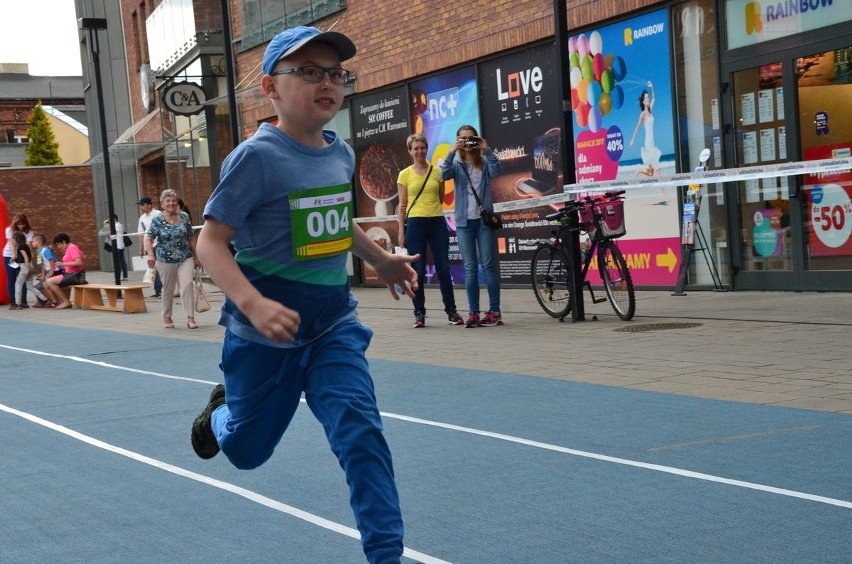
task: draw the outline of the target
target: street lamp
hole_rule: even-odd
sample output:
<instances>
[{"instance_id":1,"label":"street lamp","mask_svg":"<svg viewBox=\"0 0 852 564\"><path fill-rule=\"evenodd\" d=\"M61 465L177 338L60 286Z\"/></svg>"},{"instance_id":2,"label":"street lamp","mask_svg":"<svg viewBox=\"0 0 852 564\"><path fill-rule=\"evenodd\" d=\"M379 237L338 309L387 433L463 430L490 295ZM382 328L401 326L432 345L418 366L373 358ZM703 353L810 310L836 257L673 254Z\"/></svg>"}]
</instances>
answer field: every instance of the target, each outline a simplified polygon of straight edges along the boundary
<instances>
[{"instance_id":1,"label":"street lamp","mask_svg":"<svg viewBox=\"0 0 852 564\"><path fill-rule=\"evenodd\" d=\"M107 20L103 18L79 18L78 23L78 29L87 31L87 40L92 58L94 69L94 78L101 139L101 147L103 158L110 231L113 249L112 253L115 279L115 284L120 285L121 278L120 273L119 259L116 251L117 247L114 206L112 183L107 137L99 55L99 45L97 31L107 29Z\"/></svg>"}]
</instances>

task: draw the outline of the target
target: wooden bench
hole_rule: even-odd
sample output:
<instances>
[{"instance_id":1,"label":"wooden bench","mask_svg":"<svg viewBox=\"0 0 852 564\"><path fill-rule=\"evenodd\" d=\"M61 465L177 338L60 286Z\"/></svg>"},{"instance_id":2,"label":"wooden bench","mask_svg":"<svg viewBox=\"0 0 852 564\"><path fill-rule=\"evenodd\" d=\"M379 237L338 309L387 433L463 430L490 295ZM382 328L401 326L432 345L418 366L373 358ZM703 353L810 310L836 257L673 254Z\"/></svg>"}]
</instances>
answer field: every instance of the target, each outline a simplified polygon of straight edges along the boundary
<instances>
[{"instance_id":1,"label":"wooden bench","mask_svg":"<svg viewBox=\"0 0 852 564\"><path fill-rule=\"evenodd\" d=\"M128 313L138 313L147 311L143 291L150 285L129 285L97 284L89 283L84 285L71 285L64 288L70 292L70 288L74 289L73 303L76 308L85 309L110 311ZM123 307L117 305L118 296L119 292L124 292ZM108 303L104 303L102 291L106 296Z\"/></svg>"}]
</instances>

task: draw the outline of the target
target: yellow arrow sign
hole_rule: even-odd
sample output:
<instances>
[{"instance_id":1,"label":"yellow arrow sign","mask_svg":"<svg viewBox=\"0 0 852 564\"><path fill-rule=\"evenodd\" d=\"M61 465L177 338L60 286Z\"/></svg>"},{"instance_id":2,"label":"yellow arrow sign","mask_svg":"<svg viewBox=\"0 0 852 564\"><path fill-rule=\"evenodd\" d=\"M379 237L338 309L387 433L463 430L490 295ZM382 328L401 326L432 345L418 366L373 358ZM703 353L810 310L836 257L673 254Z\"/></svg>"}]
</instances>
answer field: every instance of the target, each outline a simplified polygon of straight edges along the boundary
<instances>
[{"instance_id":1,"label":"yellow arrow sign","mask_svg":"<svg viewBox=\"0 0 852 564\"><path fill-rule=\"evenodd\" d=\"M667 267L670 274L674 270L677 264L678 258L670 247L667 249L667 253L663 254L657 254L655 258L657 268L658 267Z\"/></svg>"}]
</instances>

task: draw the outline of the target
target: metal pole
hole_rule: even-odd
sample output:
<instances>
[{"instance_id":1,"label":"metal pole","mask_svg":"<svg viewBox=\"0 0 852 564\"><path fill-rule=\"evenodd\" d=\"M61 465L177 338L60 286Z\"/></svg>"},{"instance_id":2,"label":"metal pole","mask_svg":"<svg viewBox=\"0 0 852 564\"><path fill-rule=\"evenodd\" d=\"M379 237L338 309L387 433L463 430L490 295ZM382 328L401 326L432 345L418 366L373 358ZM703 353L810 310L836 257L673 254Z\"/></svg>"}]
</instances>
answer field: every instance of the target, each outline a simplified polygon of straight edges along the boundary
<instances>
[{"instance_id":1,"label":"metal pole","mask_svg":"<svg viewBox=\"0 0 852 564\"><path fill-rule=\"evenodd\" d=\"M568 49L567 11L566 0L554 0L554 18L557 59L557 73L560 82L561 102L562 130L560 150L564 184L573 184L577 181L574 163L572 115L570 84L565 71L568 67L569 56ZM569 216L568 253L568 266L573 275L569 277L569 289L572 301L572 321L585 321L583 294L582 263L580 256L580 244L578 215L574 213Z\"/></svg>"},{"instance_id":2,"label":"metal pole","mask_svg":"<svg viewBox=\"0 0 852 564\"><path fill-rule=\"evenodd\" d=\"M226 87L228 99L229 115L232 145L232 149L236 147L240 142L239 128L234 79L235 73L233 58L232 38L231 34L230 23L231 22L229 0L221 0L221 7L224 55L226 66Z\"/></svg>"},{"instance_id":3,"label":"metal pole","mask_svg":"<svg viewBox=\"0 0 852 564\"><path fill-rule=\"evenodd\" d=\"M80 18L78 22L79 28L87 31L88 39L94 67L95 88L98 111L99 126L101 138L101 146L104 163L105 186L106 190L110 230L111 237L116 235L113 191L107 137L107 133L99 57L99 46L97 30L107 30L107 20L102 18ZM117 240L112 238L113 249L112 253L115 284L120 285L121 281L119 261L117 253Z\"/></svg>"}]
</instances>

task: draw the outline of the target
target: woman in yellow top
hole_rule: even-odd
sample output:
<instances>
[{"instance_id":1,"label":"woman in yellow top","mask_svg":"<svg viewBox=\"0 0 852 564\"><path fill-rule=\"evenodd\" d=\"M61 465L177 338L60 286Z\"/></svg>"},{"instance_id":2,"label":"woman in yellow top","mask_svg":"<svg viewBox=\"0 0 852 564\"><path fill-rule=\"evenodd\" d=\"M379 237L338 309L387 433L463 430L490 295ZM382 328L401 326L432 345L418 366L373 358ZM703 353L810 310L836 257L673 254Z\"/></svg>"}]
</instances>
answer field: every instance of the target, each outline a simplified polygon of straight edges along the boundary
<instances>
[{"instance_id":1,"label":"woman in yellow top","mask_svg":"<svg viewBox=\"0 0 852 564\"><path fill-rule=\"evenodd\" d=\"M413 265L418 275L418 288L413 301L416 328L425 327L425 297L426 245L431 248L436 272L448 321L451 325L463 325L463 321L457 312L449 266L449 231L442 210L444 183L440 178L440 170L426 161L428 142L422 134L412 134L407 139L407 147L414 163L400 172L398 177L400 245L406 247L411 255L420 254L420 259Z\"/></svg>"}]
</instances>

